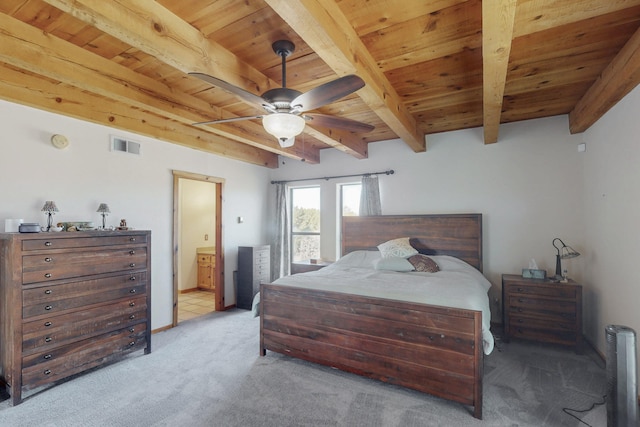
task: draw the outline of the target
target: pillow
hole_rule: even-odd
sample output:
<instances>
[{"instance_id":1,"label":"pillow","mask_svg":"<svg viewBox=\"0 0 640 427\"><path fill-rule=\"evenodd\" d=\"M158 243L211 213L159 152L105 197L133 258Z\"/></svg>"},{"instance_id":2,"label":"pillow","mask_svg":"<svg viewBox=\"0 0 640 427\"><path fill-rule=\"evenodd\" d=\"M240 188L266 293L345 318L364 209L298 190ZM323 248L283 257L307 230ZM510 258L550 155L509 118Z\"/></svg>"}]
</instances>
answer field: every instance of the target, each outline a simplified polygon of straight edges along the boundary
<instances>
[{"instance_id":1,"label":"pillow","mask_svg":"<svg viewBox=\"0 0 640 427\"><path fill-rule=\"evenodd\" d=\"M398 272L405 272L414 271L414 267L406 258L400 257L388 257L384 258L380 258L375 264L375 270L386 270Z\"/></svg>"},{"instance_id":2,"label":"pillow","mask_svg":"<svg viewBox=\"0 0 640 427\"><path fill-rule=\"evenodd\" d=\"M425 272L434 273L440 271L438 264L434 260L427 256L422 254L418 254L409 257L407 261L414 267L415 271L421 272Z\"/></svg>"},{"instance_id":3,"label":"pillow","mask_svg":"<svg viewBox=\"0 0 640 427\"><path fill-rule=\"evenodd\" d=\"M398 257L407 258L413 255L418 254L418 251L409 244L410 237L405 237L388 241L377 246L382 255L383 258L390 257Z\"/></svg>"},{"instance_id":4,"label":"pillow","mask_svg":"<svg viewBox=\"0 0 640 427\"><path fill-rule=\"evenodd\" d=\"M357 250L359 251L354 251L347 254L335 261L333 265L342 267L347 268L366 268L370 269L374 268L374 263L379 260L381 256L379 251L375 250L368 251L362 250Z\"/></svg>"}]
</instances>

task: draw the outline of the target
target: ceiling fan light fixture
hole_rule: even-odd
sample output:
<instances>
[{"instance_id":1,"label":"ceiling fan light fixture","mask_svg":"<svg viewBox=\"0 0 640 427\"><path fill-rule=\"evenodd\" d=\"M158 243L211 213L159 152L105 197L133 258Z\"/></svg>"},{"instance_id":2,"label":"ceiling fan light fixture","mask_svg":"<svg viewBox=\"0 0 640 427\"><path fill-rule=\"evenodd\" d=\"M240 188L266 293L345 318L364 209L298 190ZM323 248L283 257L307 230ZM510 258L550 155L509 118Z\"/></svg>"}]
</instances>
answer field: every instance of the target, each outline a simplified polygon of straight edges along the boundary
<instances>
[{"instance_id":1,"label":"ceiling fan light fixture","mask_svg":"<svg viewBox=\"0 0 640 427\"><path fill-rule=\"evenodd\" d=\"M282 147L287 147L292 145L292 140L304 130L306 122L301 116L288 113L275 113L264 116L262 120L264 129L270 134L277 138Z\"/></svg>"}]
</instances>

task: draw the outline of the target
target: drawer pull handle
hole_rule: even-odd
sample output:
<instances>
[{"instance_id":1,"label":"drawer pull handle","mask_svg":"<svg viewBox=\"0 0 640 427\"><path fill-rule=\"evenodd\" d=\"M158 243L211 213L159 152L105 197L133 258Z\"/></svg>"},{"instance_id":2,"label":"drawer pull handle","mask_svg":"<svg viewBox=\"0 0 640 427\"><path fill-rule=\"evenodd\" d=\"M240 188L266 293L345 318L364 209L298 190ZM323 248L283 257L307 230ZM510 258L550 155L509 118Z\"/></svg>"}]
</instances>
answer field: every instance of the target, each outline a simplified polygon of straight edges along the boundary
<instances>
[{"instance_id":1,"label":"drawer pull handle","mask_svg":"<svg viewBox=\"0 0 640 427\"><path fill-rule=\"evenodd\" d=\"M52 309L53 307L52 305L48 305L43 308L48 311Z\"/></svg>"},{"instance_id":2,"label":"drawer pull handle","mask_svg":"<svg viewBox=\"0 0 640 427\"><path fill-rule=\"evenodd\" d=\"M518 312L522 312L523 310L520 308L517 309Z\"/></svg>"},{"instance_id":3,"label":"drawer pull handle","mask_svg":"<svg viewBox=\"0 0 640 427\"><path fill-rule=\"evenodd\" d=\"M129 250L130 255L135 255L135 250L131 250L130 252Z\"/></svg>"},{"instance_id":4,"label":"drawer pull handle","mask_svg":"<svg viewBox=\"0 0 640 427\"><path fill-rule=\"evenodd\" d=\"M51 257L47 257L43 260L48 263L52 261L52 258Z\"/></svg>"},{"instance_id":5,"label":"drawer pull handle","mask_svg":"<svg viewBox=\"0 0 640 427\"><path fill-rule=\"evenodd\" d=\"M517 291L519 292L523 292L523 288L518 288Z\"/></svg>"},{"instance_id":6,"label":"drawer pull handle","mask_svg":"<svg viewBox=\"0 0 640 427\"><path fill-rule=\"evenodd\" d=\"M135 281L136 279L136 277L134 276L132 276L128 279L131 281Z\"/></svg>"},{"instance_id":7,"label":"drawer pull handle","mask_svg":"<svg viewBox=\"0 0 640 427\"><path fill-rule=\"evenodd\" d=\"M43 324L45 325L43 326L48 327L52 325L52 322L48 321Z\"/></svg>"},{"instance_id":8,"label":"drawer pull handle","mask_svg":"<svg viewBox=\"0 0 640 427\"><path fill-rule=\"evenodd\" d=\"M134 329L133 327L129 329L129 332L133 333L134 331L135 333L135 327Z\"/></svg>"},{"instance_id":9,"label":"drawer pull handle","mask_svg":"<svg viewBox=\"0 0 640 427\"><path fill-rule=\"evenodd\" d=\"M51 373L52 372L48 369L44 371L44 375L50 375Z\"/></svg>"},{"instance_id":10,"label":"drawer pull handle","mask_svg":"<svg viewBox=\"0 0 640 427\"><path fill-rule=\"evenodd\" d=\"M131 237L129 240L132 242L135 242L136 240L136 238L135 237Z\"/></svg>"},{"instance_id":11,"label":"drawer pull handle","mask_svg":"<svg viewBox=\"0 0 640 427\"><path fill-rule=\"evenodd\" d=\"M136 289L134 288L135 289L130 289L130 291L128 291L132 294L135 294L136 293Z\"/></svg>"},{"instance_id":12,"label":"drawer pull handle","mask_svg":"<svg viewBox=\"0 0 640 427\"><path fill-rule=\"evenodd\" d=\"M130 302L129 306L130 304L130 307L134 307L135 306L135 302Z\"/></svg>"},{"instance_id":13,"label":"drawer pull handle","mask_svg":"<svg viewBox=\"0 0 640 427\"><path fill-rule=\"evenodd\" d=\"M521 298L519 298L518 301L519 302L521 303L525 301Z\"/></svg>"},{"instance_id":14,"label":"drawer pull handle","mask_svg":"<svg viewBox=\"0 0 640 427\"><path fill-rule=\"evenodd\" d=\"M524 321L522 319L518 319L518 323L523 323Z\"/></svg>"},{"instance_id":15,"label":"drawer pull handle","mask_svg":"<svg viewBox=\"0 0 640 427\"><path fill-rule=\"evenodd\" d=\"M135 345L135 341L133 341L129 343L129 346L134 346Z\"/></svg>"},{"instance_id":16,"label":"drawer pull handle","mask_svg":"<svg viewBox=\"0 0 640 427\"><path fill-rule=\"evenodd\" d=\"M52 357L52 355L51 354L47 354L42 357L46 360L50 360Z\"/></svg>"},{"instance_id":17,"label":"drawer pull handle","mask_svg":"<svg viewBox=\"0 0 640 427\"><path fill-rule=\"evenodd\" d=\"M52 274L51 273L47 273L43 276L46 278L51 278L52 276Z\"/></svg>"},{"instance_id":18,"label":"drawer pull handle","mask_svg":"<svg viewBox=\"0 0 640 427\"><path fill-rule=\"evenodd\" d=\"M129 267L130 266L132 268L133 268L137 265L134 263L130 263Z\"/></svg>"},{"instance_id":19,"label":"drawer pull handle","mask_svg":"<svg viewBox=\"0 0 640 427\"><path fill-rule=\"evenodd\" d=\"M135 314L134 316L133 314L129 316L129 319L133 320L134 318L135 320Z\"/></svg>"},{"instance_id":20,"label":"drawer pull handle","mask_svg":"<svg viewBox=\"0 0 640 427\"><path fill-rule=\"evenodd\" d=\"M52 294L52 290L50 289L48 289L43 292L47 295L48 295Z\"/></svg>"},{"instance_id":21,"label":"drawer pull handle","mask_svg":"<svg viewBox=\"0 0 640 427\"><path fill-rule=\"evenodd\" d=\"M50 337L46 337L45 340L46 343L48 343L52 341L53 339Z\"/></svg>"},{"instance_id":22,"label":"drawer pull handle","mask_svg":"<svg viewBox=\"0 0 640 427\"><path fill-rule=\"evenodd\" d=\"M52 246L52 242L48 241L47 241L43 244L48 247Z\"/></svg>"}]
</instances>

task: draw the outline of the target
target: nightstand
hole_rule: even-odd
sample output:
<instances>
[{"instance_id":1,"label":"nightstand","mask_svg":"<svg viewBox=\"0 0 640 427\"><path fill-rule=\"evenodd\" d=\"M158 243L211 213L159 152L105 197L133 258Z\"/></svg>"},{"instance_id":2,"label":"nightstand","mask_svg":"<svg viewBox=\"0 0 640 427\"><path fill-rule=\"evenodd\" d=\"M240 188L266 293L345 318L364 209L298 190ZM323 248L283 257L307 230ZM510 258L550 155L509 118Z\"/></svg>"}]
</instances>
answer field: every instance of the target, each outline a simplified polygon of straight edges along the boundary
<instances>
[{"instance_id":1,"label":"nightstand","mask_svg":"<svg viewBox=\"0 0 640 427\"><path fill-rule=\"evenodd\" d=\"M504 341L508 343L510 338L519 338L543 342L574 346L576 352L580 353L582 344L582 286L571 280L567 283L555 283L548 280L534 279L525 279L518 275L503 274L502 279L502 290Z\"/></svg>"},{"instance_id":2,"label":"nightstand","mask_svg":"<svg viewBox=\"0 0 640 427\"><path fill-rule=\"evenodd\" d=\"M291 264L291 275L296 274L319 270L331 264L330 262L322 261L315 263L311 263L309 259L305 261L296 261Z\"/></svg>"}]
</instances>

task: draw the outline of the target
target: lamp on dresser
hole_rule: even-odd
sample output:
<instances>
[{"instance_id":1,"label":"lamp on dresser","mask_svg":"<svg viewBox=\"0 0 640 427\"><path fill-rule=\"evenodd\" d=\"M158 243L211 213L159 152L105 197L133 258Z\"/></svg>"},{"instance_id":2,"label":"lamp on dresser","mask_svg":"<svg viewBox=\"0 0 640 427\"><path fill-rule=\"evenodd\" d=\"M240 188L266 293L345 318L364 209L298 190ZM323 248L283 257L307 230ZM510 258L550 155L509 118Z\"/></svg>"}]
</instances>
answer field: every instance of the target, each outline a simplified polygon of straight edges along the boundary
<instances>
[{"instance_id":1,"label":"lamp on dresser","mask_svg":"<svg viewBox=\"0 0 640 427\"><path fill-rule=\"evenodd\" d=\"M568 246L559 238L553 238L552 244L557 251L556 260L556 267L554 279L559 280L565 279L562 275L561 259L566 259L575 258L581 254L569 246ZM560 242L561 247L556 246L556 241Z\"/></svg>"},{"instance_id":2,"label":"lamp on dresser","mask_svg":"<svg viewBox=\"0 0 640 427\"><path fill-rule=\"evenodd\" d=\"M104 203L100 203L100 204L96 212L100 213L102 217L102 230L106 229L106 217L110 211L108 204Z\"/></svg>"},{"instance_id":3,"label":"lamp on dresser","mask_svg":"<svg viewBox=\"0 0 640 427\"><path fill-rule=\"evenodd\" d=\"M54 201L46 201L44 205L41 210L43 213L44 211L47 216L47 231L51 231L52 223L52 217L54 213L59 211Z\"/></svg>"}]
</instances>

